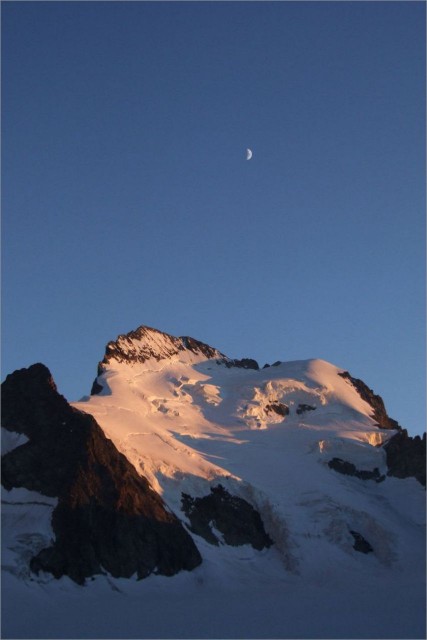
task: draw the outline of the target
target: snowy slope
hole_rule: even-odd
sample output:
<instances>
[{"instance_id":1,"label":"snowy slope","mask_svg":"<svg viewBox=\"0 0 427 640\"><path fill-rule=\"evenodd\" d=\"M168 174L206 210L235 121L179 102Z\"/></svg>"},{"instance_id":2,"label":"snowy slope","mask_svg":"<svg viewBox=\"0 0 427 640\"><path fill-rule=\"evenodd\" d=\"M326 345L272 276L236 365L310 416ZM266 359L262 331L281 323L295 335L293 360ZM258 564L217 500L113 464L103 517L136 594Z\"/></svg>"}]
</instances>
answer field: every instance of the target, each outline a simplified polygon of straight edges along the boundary
<instances>
[{"instance_id":1,"label":"snowy slope","mask_svg":"<svg viewBox=\"0 0 427 640\"><path fill-rule=\"evenodd\" d=\"M282 363L259 370L239 366L216 350L186 338L176 338L145 327L108 345L95 387L100 392L72 405L93 415L106 434L184 522L190 524L181 507L182 492L198 498L209 494L211 487L221 484L232 494L244 498L258 510L274 545L259 552L248 545L237 547L211 545L199 535L192 535L203 557L203 564L193 572L168 579L153 576L142 582L96 578L85 590L84 599L66 577L57 582L44 575L36 600L23 599L29 613L38 601L51 613L49 621L30 637L349 637L424 637L424 555L425 491L415 479L400 480L388 477L383 445L395 431L377 428L371 409L337 367L320 359ZM327 466L334 457L353 463L359 472L377 470L382 482L343 475ZM71 600L71 610L99 611L86 625L65 611ZM16 576L7 574L10 604L22 593ZM366 554L355 548L356 536L360 536L373 550ZM11 626L18 635L29 629L22 620ZM66 631L62 628L59 613L68 621ZM140 597L145 605L139 611Z\"/></svg>"},{"instance_id":2,"label":"snowy slope","mask_svg":"<svg viewBox=\"0 0 427 640\"><path fill-rule=\"evenodd\" d=\"M299 572L315 572L316 556L321 569L329 556L334 557L338 546L357 567L362 559L352 551L354 540L349 530L358 531L370 541L378 564L388 565L398 561L398 553L391 541L391 532L380 516L389 483L364 482L340 475L328 468L327 462L336 456L353 463L361 470L379 469L380 473L386 473L384 449L378 447L395 432L379 429L371 417L372 409L348 382L338 375L342 370L326 362L318 360L284 363L261 370L228 367L217 355L209 359L186 349L167 357L169 336L160 336L155 332L157 354L140 363L133 355L129 361L119 362L111 357L98 380L103 392L73 406L92 414L117 447L151 483L176 513L180 511L181 491L197 497L208 494L210 486L220 483L232 492L249 500L260 512L287 567ZM289 407L289 415L283 416L268 407L277 403ZM144 335L140 348L154 342L151 335ZM301 404L315 408L297 414ZM322 557L318 554L319 544L323 545Z\"/></svg>"}]
</instances>

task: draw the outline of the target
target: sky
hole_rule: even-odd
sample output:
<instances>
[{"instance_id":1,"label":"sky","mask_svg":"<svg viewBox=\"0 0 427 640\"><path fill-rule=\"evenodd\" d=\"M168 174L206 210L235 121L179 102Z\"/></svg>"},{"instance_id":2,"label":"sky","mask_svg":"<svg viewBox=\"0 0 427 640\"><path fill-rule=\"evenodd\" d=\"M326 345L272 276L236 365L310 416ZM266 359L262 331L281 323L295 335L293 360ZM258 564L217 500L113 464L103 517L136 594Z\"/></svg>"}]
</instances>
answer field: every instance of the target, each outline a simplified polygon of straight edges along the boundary
<instances>
[{"instance_id":1,"label":"sky","mask_svg":"<svg viewBox=\"0 0 427 640\"><path fill-rule=\"evenodd\" d=\"M2 2L2 379L13 370L41 361L49 367L61 393L71 402L89 393L107 342L144 324L175 335L189 335L212 345L231 357L251 357L266 362L321 358L350 371L383 397L388 413L413 435L425 431L425 2L10 2ZM253 149L253 158L246 161L246 148Z\"/></svg>"}]
</instances>

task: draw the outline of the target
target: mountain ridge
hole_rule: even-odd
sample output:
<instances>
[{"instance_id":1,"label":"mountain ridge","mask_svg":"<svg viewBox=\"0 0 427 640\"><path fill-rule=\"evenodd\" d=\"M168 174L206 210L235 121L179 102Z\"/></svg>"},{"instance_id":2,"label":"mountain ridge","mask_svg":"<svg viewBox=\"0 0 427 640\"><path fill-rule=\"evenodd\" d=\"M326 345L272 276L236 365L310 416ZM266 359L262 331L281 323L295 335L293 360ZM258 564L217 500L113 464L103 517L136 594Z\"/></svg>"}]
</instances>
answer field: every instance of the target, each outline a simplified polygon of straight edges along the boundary
<instances>
[{"instance_id":1,"label":"mountain ridge","mask_svg":"<svg viewBox=\"0 0 427 640\"><path fill-rule=\"evenodd\" d=\"M387 414L383 401L362 381L323 359L280 362L262 369L251 359L233 360L212 347L188 337L175 338L144 326L109 343L95 382L96 393L70 405L59 393L47 367L40 364L10 374L3 383L4 407L2 435L5 443L2 468L4 576L14 594L34 583L60 599L68 577L78 584L128 593L136 579L151 584L154 591L141 590L154 607L156 594L179 608L201 597L216 601L220 592L239 594L239 602L251 603L251 585L264 584L276 604L273 619L286 621L277 597L304 589L320 598L348 592L361 607L367 582L383 603L394 602L392 616L422 599L424 539L425 438L413 437ZM378 609L377 617L388 631L392 627ZM195 637L203 637L201 619ZM167 575L168 582L156 582Z\"/></svg>"},{"instance_id":2,"label":"mountain ridge","mask_svg":"<svg viewBox=\"0 0 427 640\"><path fill-rule=\"evenodd\" d=\"M186 352L209 359L214 359L228 368L235 367L245 369L260 370L258 362L252 358L232 359L217 349L207 344L189 336L183 336L177 337L146 325L141 325L137 328L125 334L120 334L116 339L107 343L104 358L99 362L97 374L92 387L91 395L96 395L103 390L97 379L104 374L107 367L115 363L140 364L153 360L157 362L174 358ZM370 404L373 410L373 415L377 421L380 428L401 430L399 423L388 416L382 398L374 393L362 380L352 377L348 371L342 370L339 374L355 388L361 398ZM282 364L278 359L273 365L265 364L263 369Z\"/></svg>"},{"instance_id":3,"label":"mountain ridge","mask_svg":"<svg viewBox=\"0 0 427 640\"><path fill-rule=\"evenodd\" d=\"M204 343L188 336L176 337L146 325L141 325L137 328L125 334L120 334L117 339L107 343L104 357L101 364L108 364L112 361L134 363L138 362L143 363L151 359L158 361L170 358L179 354L179 352L187 350L197 355L201 354L207 358L225 358L224 354Z\"/></svg>"}]
</instances>

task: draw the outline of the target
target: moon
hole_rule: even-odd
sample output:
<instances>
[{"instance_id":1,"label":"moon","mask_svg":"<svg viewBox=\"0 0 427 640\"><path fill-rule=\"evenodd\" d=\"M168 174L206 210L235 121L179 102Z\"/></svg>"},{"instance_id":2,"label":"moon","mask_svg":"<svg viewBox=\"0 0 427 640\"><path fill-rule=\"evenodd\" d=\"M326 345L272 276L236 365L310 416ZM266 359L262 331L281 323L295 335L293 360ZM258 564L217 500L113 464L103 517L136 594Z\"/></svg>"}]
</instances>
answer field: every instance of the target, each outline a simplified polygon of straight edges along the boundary
<instances>
[{"instance_id":1,"label":"moon","mask_svg":"<svg viewBox=\"0 0 427 640\"><path fill-rule=\"evenodd\" d=\"M250 160L252 158L253 154L252 150L248 148L246 150L246 160Z\"/></svg>"}]
</instances>

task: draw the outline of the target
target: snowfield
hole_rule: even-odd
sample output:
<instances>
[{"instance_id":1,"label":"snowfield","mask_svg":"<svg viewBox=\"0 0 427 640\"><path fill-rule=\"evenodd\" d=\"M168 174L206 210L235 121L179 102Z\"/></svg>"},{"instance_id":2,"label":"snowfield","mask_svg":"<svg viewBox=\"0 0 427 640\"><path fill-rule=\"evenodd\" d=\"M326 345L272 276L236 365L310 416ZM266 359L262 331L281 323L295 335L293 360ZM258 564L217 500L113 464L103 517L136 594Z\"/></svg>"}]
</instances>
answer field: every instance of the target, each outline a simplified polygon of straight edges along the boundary
<instances>
[{"instance_id":1,"label":"snowfield","mask_svg":"<svg viewBox=\"0 0 427 640\"><path fill-rule=\"evenodd\" d=\"M354 464L357 470L387 473L383 444L396 432L377 428L371 409L337 367L320 360L288 362L258 370L229 366L218 351L210 358L189 348L177 350L156 332L142 345L133 339L127 362L110 358L97 380L103 391L72 405L93 415L113 443L162 496L169 508L189 526L181 505L182 491L196 498L208 495L211 487L220 484L232 494L244 498L258 510L274 545L259 552L249 546L212 545L193 533L193 537L204 559L200 568L168 578L154 575L141 581L98 576L81 588L67 578L56 580L49 575L32 576L27 569L31 550L39 550L52 534L49 517L56 501L23 489L3 492L3 638L425 638L425 489L414 479L381 478L380 482L340 474L327 465L335 457ZM355 549L355 533L369 543L372 551L366 554ZM6 433L5 450L23 443L15 434ZM142 362L134 359L144 346L144 354L157 353Z\"/></svg>"}]
</instances>

